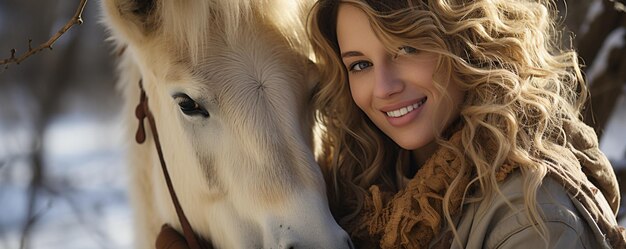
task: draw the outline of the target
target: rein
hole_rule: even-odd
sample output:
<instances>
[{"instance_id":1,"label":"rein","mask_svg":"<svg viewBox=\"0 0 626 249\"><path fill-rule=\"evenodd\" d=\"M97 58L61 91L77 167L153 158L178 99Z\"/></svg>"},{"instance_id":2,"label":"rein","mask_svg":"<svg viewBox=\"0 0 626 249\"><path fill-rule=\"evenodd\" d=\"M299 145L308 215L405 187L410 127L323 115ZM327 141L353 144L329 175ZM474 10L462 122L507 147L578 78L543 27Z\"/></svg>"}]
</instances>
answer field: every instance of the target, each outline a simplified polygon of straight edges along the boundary
<instances>
[{"instance_id":1,"label":"rein","mask_svg":"<svg viewBox=\"0 0 626 249\"><path fill-rule=\"evenodd\" d=\"M202 248L190 224L187 219L180 204L173 186L164 158L154 118L148 106L148 98L143 87L141 78L139 81L139 86L141 91L140 100L135 110L135 114L139 122L135 138L137 143L142 144L146 139L145 129L143 120L147 117L148 121L153 137L163 173L166 183L180 223L183 230L184 239L188 248L193 249L213 248L210 244ZM161 234L165 230L170 228L164 225ZM168 242L168 249L169 245L173 245L177 242ZM159 238L157 238L157 246L159 243ZM158 237L162 237L160 233Z\"/></svg>"}]
</instances>

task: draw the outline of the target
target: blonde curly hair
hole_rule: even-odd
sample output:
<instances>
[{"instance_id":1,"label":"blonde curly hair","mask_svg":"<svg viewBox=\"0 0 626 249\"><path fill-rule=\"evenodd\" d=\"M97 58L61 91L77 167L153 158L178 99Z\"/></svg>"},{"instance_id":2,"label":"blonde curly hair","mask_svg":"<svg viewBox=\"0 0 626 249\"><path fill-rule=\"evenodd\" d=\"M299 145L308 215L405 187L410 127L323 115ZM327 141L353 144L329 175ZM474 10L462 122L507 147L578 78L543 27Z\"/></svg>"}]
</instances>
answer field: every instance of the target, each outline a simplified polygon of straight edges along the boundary
<instances>
[{"instance_id":1,"label":"blonde curly hair","mask_svg":"<svg viewBox=\"0 0 626 249\"><path fill-rule=\"evenodd\" d=\"M530 218L538 224L537 228L542 236L547 234L536 206L537 189L548 172L558 175L572 186L580 186L586 178L575 158L565 157L554 148L566 146L567 137L562 125L565 120L579 122L583 106L587 98L587 91L578 62L578 55L570 48L561 48L561 35L556 28L556 8L551 0L443 0L437 1L415 0L391 1L359 0L321 0L315 6L309 17L309 34L322 76L314 102L319 111L318 118L325 128L322 140L322 152L319 160L327 178L331 205L343 205L341 196L355 195L356 214L370 186L376 183L397 191L403 187L403 182L397 177L409 162L403 155L407 153L381 132L352 101L346 72L340 58L336 32L337 9L340 4L350 4L364 11L380 41L391 51L406 45L441 55L438 72L450 75L451 81L466 92L459 119L462 141L461 145L448 143L445 138L445 126L439 131L438 144L450 148L473 169L475 177L470 185L476 186L483 195L477 199L492 198L500 194L496 173L505 164L518 165L524 182L524 193ZM450 197L447 193L444 197L444 212L449 224L452 224L449 212ZM468 186L458 186L458 176L447 192L457 188L467 190ZM436 82L443 93L444 86Z\"/></svg>"}]
</instances>

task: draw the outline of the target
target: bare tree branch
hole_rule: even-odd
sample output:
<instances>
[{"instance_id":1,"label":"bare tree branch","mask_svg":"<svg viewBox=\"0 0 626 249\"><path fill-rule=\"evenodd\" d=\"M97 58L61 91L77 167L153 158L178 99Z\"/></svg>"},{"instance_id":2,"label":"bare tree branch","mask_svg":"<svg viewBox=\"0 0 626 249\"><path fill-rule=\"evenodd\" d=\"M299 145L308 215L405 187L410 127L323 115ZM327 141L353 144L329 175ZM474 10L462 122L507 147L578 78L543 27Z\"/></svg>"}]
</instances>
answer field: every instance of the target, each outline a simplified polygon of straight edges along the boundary
<instances>
[{"instance_id":1,"label":"bare tree branch","mask_svg":"<svg viewBox=\"0 0 626 249\"><path fill-rule=\"evenodd\" d=\"M86 5L87 0L80 0L79 5L73 17L58 31L46 42L42 44L35 48L32 48L31 42L33 40L29 39L28 51L27 51L18 57L16 57L16 49L11 49L11 57L6 59L0 60L0 65L6 65L4 69L8 68L8 65L12 63L19 64L27 58L34 54L39 52L45 49L52 49L52 45L64 34L72 27L77 24L79 25L83 23L82 14Z\"/></svg>"}]
</instances>

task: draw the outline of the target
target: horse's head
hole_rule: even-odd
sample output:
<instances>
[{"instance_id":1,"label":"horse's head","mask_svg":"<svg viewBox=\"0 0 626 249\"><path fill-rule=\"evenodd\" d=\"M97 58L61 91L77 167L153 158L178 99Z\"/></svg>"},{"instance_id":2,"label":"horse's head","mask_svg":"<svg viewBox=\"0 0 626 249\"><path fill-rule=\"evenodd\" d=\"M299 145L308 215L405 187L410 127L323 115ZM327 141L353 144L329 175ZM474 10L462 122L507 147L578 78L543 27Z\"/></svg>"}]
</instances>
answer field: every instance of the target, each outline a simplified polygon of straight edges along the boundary
<instances>
[{"instance_id":1,"label":"horse's head","mask_svg":"<svg viewBox=\"0 0 626 249\"><path fill-rule=\"evenodd\" d=\"M336 223L329 212L322 175L312 153L313 110L309 103L316 78L315 67L308 61L303 40L304 27L301 16L308 5L289 1L225 1L108 0L103 3L106 21L117 44L125 49L122 56L122 86L126 95L127 109L131 114L139 96L137 82L142 79L156 123L165 157L176 193L194 230L221 248L347 248L351 245L346 234ZM136 211L141 230L146 240L152 240L160 224L167 223L180 228L160 170L153 142L148 140L148 145L133 146L131 167L143 168L134 170L135 201L141 209Z\"/></svg>"}]
</instances>

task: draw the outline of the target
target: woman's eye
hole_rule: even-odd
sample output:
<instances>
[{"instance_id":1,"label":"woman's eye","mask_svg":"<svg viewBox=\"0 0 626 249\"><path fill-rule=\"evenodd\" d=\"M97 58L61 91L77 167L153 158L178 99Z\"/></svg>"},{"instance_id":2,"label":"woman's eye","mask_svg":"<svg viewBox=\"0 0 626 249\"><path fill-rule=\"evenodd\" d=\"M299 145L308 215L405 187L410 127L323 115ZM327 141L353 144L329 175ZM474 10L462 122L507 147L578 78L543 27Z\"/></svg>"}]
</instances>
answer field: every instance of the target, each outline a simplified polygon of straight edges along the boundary
<instances>
[{"instance_id":1,"label":"woman's eye","mask_svg":"<svg viewBox=\"0 0 626 249\"><path fill-rule=\"evenodd\" d=\"M178 103L180 110L186 115L191 116L195 116L199 115L204 117L208 117L210 116L208 112L208 111L201 106L196 102L188 96L185 94L179 94L175 96L175 98Z\"/></svg>"},{"instance_id":2,"label":"woman's eye","mask_svg":"<svg viewBox=\"0 0 626 249\"><path fill-rule=\"evenodd\" d=\"M401 55L414 54L418 52L419 51L415 48L410 46L403 46L398 49L401 51L399 51Z\"/></svg>"},{"instance_id":3,"label":"woman's eye","mask_svg":"<svg viewBox=\"0 0 626 249\"><path fill-rule=\"evenodd\" d=\"M371 66L371 63L366 61L357 61L349 66L349 71L360 71L365 69Z\"/></svg>"}]
</instances>

